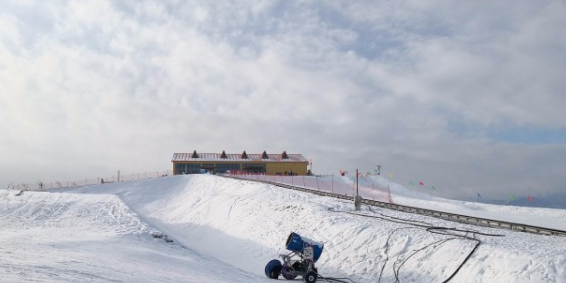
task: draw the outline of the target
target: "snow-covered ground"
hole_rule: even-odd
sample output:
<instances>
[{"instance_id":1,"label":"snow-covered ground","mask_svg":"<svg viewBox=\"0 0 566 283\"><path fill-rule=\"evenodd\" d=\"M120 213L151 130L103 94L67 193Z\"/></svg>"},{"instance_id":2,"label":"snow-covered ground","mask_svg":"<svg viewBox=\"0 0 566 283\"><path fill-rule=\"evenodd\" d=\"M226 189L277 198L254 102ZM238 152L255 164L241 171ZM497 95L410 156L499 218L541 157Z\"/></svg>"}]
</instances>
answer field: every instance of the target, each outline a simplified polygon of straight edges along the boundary
<instances>
[{"instance_id":1,"label":"snow-covered ground","mask_svg":"<svg viewBox=\"0 0 566 283\"><path fill-rule=\"evenodd\" d=\"M48 192L30 192L0 191L0 224L2 228L0 252L0 282L275 282L264 276L264 265L285 251L285 240L291 231L326 244L317 266L321 275L329 277L346 277L356 282L443 282L453 274L475 247L478 239L482 243L449 282L566 282L566 237L551 237L464 225L427 217L380 209L365 207L356 215L351 202L303 193L254 182L206 175L164 177L145 181L108 184ZM564 227L558 220L565 210L530 209L528 213L513 207L482 205L427 198L397 186L390 187L397 202L434 208L465 209L472 214L497 216L505 220L522 223L528 215L537 215L538 226ZM457 234L443 235L428 230L422 226L447 227L480 232L449 232Z\"/></svg>"}]
</instances>

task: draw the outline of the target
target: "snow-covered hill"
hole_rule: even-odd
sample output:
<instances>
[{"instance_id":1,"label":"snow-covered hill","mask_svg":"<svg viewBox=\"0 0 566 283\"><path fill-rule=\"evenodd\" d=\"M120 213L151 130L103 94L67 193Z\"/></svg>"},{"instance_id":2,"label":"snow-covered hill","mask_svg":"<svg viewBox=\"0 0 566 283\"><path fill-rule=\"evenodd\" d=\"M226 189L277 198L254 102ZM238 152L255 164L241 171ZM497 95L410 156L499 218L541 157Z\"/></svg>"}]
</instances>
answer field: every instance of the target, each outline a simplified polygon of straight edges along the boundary
<instances>
[{"instance_id":1,"label":"snow-covered hill","mask_svg":"<svg viewBox=\"0 0 566 283\"><path fill-rule=\"evenodd\" d=\"M284 242L291 231L325 243L325 248L317 265L322 276L347 277L356 282L443 282L453 274L474 248L476 241L458 236L466 236L480 240L481 244L450 282L566 282L566 254L566 238L542 236L464 225L416 215L364 207L360 215L352 214L354 205L345 201L288 190L264 184L206 175L164 177L147 181L108 184L48 192L25 192L18 196L12 191L0 191L0 224L2 228L0 251L0 275L3 282L272 282L263 275L265 263L285 251ZM401 200L431 206L457 206L458 202L416 199L409 192ZM457 236L432 233L422 226L452 227L469 232L458 232ZM519 223L522 216L514 208L497 207L498 214ZM470 212L493 211L493 207L476 204ZM542 220L549 212L533 210ZM403 188L393 188L400 196ZM488 236L483 234L496 234L501 236Z\"/></svg>"}]
</instances>

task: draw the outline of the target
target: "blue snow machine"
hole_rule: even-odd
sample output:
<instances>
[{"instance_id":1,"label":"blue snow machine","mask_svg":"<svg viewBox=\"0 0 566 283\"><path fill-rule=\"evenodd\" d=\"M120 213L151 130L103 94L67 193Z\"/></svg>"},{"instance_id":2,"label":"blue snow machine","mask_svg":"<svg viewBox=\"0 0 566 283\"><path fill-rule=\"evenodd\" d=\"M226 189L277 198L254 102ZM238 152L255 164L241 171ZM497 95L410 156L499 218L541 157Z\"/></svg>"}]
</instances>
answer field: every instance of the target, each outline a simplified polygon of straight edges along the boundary
<instances>
[{"instance_id":1,"label":"blue snow machine","mask_svg":"<svg viewBox=\"0 0 566 283\"><path fill-rule=\"evenodd\" d=\"M288 237L286 243L286 249L290 251L289 253L280 255L280 257L283 261L283 264L279 259L274 259L268 262L265 268L265 272L266 276L272 279L278 279L279 275L281 275L288 280L293 280L298 276L302 276L303 282L310 283L315 283L319 275L314 264L320 257L323 250L324 244L301 236L299 234L292 232Z\"/></svg>"}]
</instances>

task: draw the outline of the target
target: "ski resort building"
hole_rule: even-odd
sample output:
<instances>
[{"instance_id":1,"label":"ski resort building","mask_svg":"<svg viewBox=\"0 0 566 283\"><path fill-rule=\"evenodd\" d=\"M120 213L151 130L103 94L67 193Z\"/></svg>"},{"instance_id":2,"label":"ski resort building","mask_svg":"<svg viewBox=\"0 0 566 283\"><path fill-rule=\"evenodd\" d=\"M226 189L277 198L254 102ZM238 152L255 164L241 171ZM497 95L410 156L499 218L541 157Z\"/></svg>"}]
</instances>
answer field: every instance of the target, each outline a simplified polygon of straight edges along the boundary
<instances>
[{"instance_id":1,"label":"ski resort building","mask_svg":"<svg viewBox=\"0 0 566 283\"><path fill-rule=\"evenodd\" d=\"M183 174L195 174L205 172L210 172L214 174L220 174L229 172L256 173L274 175L307 175L308 171L307 167L309 163L307 159L300 154L287 154L285 151L280 154L269 154L265 152L258 154L247 154L245 150L242 154L226 154L224 150L222 153L198 153L196 150L192 153L174 153L172 159L174 175Z\"/></svg>"}]
</instances>

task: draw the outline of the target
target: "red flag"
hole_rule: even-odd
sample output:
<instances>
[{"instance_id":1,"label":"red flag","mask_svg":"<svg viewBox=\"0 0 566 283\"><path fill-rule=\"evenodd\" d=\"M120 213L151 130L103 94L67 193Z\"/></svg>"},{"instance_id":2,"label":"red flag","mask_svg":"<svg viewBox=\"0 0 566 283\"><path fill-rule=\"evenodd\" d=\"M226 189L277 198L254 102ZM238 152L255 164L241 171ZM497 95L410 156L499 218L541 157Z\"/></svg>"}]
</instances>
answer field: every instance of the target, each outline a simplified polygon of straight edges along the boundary
<instances>
[{"instance_id":1,"label":"red flag","mask_svg":"<svg viewBox=\"0 0 566 283\"><path fill-rule=\"evenodd\" d=\"M531 202L533 201L533 197L530 195L528 195L528 201Z\"/></svg>"},{"instance_id":2,"label":"red flag","mask_svg":"<svg viewBox=\"0 0 566 283\"><path fill-rule=\"evenodd\" d=\"M421 185L423 185L425 184L421 181L419 181L420 186Z\"/></svg>"}]
</instances>

